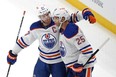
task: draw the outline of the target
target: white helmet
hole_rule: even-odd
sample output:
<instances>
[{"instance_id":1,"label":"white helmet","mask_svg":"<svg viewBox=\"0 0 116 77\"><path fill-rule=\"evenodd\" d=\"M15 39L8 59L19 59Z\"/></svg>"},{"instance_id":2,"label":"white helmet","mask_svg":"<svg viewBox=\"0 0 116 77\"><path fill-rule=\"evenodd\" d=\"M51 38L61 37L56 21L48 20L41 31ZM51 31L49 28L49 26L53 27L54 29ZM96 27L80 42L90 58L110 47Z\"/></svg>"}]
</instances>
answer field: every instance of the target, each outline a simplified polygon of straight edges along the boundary
<instances>
[{"instance_id":1,"label":"white helmet","mask_svg":"<svg viewBox=\"0 0 116 77\"><path fill-rule=\"evenodd\" d=\"M59 19L60 23L63 16L65 19L62 23L66 21L66 20L70 20L70 16L68 12L65 8L56 8L53 12L53 17L59 17Z\"/></svg>"},{"instance_id":2,"label":"white helmet","mask_svg":"<svg viewBox=\"0 0 116 77\"><path fill-rule=\"evenodd\" d=\"M47 13L50 13L50 10L44 5L39 5L41 6L37 7L38 16L43 15Z\"/></svg>"}]
</instances>

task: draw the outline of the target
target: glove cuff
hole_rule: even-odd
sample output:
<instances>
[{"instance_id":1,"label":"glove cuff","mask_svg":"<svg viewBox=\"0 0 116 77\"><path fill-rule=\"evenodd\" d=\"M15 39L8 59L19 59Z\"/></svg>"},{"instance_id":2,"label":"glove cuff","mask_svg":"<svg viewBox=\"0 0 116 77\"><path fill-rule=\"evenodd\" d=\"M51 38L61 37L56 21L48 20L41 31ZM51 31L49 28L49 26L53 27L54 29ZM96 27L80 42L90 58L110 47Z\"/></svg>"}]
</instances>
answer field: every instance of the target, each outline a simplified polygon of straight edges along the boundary
<instances>
[{"instance_id":1,"label":"glove cuff","mask_svg":"<svg viewBox=\"0 0 116 77\"><path fill-rule=\"evenodd\" d=\"M10 50L8 56L9 58L14 60L15 59L17 58L17 55L12 53L12 50Z\"/></svg>"},{"instance_id":2,"label":"glove cuff","mask_svg":"<svg viewBox=\"0 0 116 77\"><path fill-rule=\"evenodd\" d=\"M85 8L82 12L82 14L83 14L88 11L90 11L89 8Z\"/></svg>"},{"instance_id":3,"label":"glove cuff","mask_svg":"<svg viewBox=\"0 0 116 77\"><path fill-rule=\"evenodd\" d=\"M77 63L73 65L74 68L83 67L83 64L79 64Z\"/></svg>"}]
</instances>

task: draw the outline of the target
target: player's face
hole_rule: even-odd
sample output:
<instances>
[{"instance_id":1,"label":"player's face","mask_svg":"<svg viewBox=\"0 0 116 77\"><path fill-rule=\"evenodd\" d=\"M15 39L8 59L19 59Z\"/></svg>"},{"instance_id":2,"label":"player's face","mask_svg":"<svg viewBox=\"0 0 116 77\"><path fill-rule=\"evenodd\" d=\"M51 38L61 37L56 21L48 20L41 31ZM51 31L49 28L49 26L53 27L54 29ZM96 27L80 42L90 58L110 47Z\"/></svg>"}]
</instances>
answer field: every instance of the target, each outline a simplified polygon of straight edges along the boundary
<instances>
[{"instance_id":1,"label":"player's face","mask_svg":"<svg viewBox=\"0 0 116 77\"><path fill-rule=\"evenodd\" d=\"M54 16L53 19L54 23L58 26L60 26L59 17Z\"/></svg>"},{"instance_id":2,"label":"player's face","mask_svg":"<svg viewBox=\"0 0 116 77\"><path fill-rule=\"evenodd\" d=\"M51 17L50 13L45 13L47 14L41 15L39 17L44 23L49 25L51 21Z\"/></svg>"}]
</instances>

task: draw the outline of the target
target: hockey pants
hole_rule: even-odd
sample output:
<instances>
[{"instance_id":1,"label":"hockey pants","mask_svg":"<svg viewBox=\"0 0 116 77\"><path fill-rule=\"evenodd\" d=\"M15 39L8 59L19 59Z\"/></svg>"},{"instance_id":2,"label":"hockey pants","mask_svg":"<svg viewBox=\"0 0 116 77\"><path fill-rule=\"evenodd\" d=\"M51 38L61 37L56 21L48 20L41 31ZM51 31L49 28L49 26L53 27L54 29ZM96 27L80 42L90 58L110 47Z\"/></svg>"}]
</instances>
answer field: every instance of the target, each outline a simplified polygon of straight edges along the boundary
<instances>
[{"instance_id":1,"label":"hockey pants","mask_svg":"<svg viewBox=\"0 0 116 77\"><path fill-rule=\"evenodd\" d=\"M38 60L35 66L34 71L33 77L49 77L51 73L51 76L53 77L66 77L66 71L65 64L63 62L52 64L47 64L43 62L39 59Z\"/></svg>"}]
</instances>

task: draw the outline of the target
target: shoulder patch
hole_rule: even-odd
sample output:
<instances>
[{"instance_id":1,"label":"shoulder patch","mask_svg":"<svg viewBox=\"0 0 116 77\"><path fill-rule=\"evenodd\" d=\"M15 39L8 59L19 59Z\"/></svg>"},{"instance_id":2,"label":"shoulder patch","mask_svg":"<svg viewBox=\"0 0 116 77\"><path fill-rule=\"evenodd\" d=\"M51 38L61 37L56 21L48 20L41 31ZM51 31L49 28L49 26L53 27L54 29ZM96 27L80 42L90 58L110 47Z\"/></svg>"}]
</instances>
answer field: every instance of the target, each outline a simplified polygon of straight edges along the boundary
<instances>
[{"instance_id":1,"label":"shoulder patch","mask_svg":"<svg viewBox=\"0 0 116 77\"><path fill-rule=\"evenodd\" d=\"M78 32L79 28L76 24L70 23L69 23L66 28L64 32L64 36L67 38L71 38L75 36Z\"/></svg>"},{"instance_id":2,"label":"shoulder patch","mask_svg":"<svg viewBox=\"0 0 116 77\"><path fill-rule=\"evenodd\" d=\"M30 31L31 30L39 28L43 28L41 26L41 21L36 21L38 22L34 22L30 27Z\"/></svg>"},{"instance_id":3,"label":"shoulder patch","mask_svg":"<svg viewBox=\"0 0 116 77\"><path fill-rule=\"evenodd\" d=\"M37 29L37 28L41 28L46 29L54 25L54 23L52 19L51 22L49 25L45 26L44 27L41 21L34 22L30 27L30 30Z\"/></svg>"}]
</instances>

